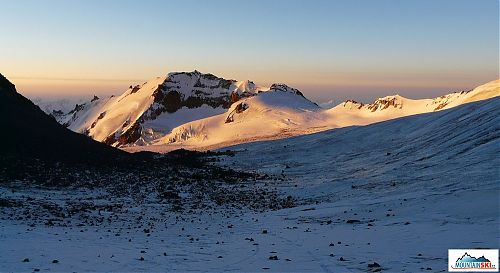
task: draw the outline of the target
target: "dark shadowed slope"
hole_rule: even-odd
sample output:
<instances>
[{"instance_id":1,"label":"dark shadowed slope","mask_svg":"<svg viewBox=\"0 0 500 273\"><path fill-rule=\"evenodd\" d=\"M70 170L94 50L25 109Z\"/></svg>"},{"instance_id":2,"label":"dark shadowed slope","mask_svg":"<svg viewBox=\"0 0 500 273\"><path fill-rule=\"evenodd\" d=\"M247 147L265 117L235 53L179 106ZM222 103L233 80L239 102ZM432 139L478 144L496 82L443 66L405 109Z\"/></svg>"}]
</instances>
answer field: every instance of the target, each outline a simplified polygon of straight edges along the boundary
<instances>
[{"instance_id":1,"label":"dark shadowed slope","mask_svg":"<svg viewBox=\"0 0 500 273\"><path fill-rule=\"evenodd\" d=\"M69 130L63 127L52 118L45 114L41 109L26 98L16 92L15 86L0 73L0 124L1 128L0 139L2 146L0 150L0 158L19 158L51 160L61 162L72 162L89 163L110 162L115 159L121 158L127 156L127 153L95 141L87 137Z\"/></svg>"}]
</instances>

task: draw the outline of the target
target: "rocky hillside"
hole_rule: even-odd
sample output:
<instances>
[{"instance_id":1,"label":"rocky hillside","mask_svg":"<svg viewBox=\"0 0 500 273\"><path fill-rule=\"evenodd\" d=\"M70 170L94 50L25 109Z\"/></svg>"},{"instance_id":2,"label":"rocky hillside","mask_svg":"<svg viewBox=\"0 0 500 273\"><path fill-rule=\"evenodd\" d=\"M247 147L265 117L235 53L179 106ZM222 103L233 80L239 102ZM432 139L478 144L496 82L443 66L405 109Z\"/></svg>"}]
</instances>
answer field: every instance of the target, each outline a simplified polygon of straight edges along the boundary
<instances>
[{"instance_id":1,"label":"rocky hillside","mask_svg":"<svg viewBox=\"0 0 500 273\"><path fill-rule=\"evenodd\" d=\"M0 152L0 159L11 161L15 159L46 160L61 162L91 162L96 163L115 159L125 155L126 153L95 141L85 136L71 131L57 123L54 119L47 115L37 106L29 100L18 93L14 85L2 75L0 73L0 123L2 127L0 138L0 142L4 144Z\"/></svg>"}]
</instances>

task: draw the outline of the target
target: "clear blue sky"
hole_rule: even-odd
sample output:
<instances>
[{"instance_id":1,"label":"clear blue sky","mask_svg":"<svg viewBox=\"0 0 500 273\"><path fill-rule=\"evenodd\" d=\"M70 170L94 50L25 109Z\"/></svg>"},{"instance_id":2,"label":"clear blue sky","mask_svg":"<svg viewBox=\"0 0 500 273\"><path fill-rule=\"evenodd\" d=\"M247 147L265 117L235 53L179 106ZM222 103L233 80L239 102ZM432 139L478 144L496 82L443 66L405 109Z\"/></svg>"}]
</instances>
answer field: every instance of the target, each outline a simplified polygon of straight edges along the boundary
<instances>
[{"instance_id":1,"label":"clear blue sky","mask_svg":"<svg viewBox=\"0 0 500 273\"><path fill-rule=\"evenodd\" d=\"M459 89L466 89L499 77L499 5L497 0L310 0L256 0L252 1L224 0L133 1L121 0L44 0L0 0L2 10L0 18L0 72L11 78L21 92L28 95L100 93L121 93L128 85L173 71L196 69L228 78L253 80L260 83L284 82L299 88L308 96L318 101L349 98L368 100L381 96L396 93L415 98L431 96Z\"/></svg>"}]
</instances>

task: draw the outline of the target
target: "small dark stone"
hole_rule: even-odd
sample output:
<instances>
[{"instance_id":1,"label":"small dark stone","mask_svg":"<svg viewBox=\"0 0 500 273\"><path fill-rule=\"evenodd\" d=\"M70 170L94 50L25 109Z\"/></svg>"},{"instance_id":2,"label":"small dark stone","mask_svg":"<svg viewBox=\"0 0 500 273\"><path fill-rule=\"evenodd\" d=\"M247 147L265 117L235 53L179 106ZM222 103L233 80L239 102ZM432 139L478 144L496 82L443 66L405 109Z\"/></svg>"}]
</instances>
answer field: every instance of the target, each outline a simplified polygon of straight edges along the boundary
<instances>
[{"instance_id":1,"label":"small dark stone","mask_svg":"<svg viewBox=\"0 0 500 273\"><path fill-rule=\"evenodd\" d=\"M340 256L339 261L347 261L342 257L341 258Z\"/></svg>"},{"instance_id":2,"label":"small dark stone","mask_svg":"<svg viewBox=\"0 0 500 273\"><path fill-rule=\"evenodd\" d=\"M140 261L144 261L145 260L144 257L141 256L139 259Z\"/></svg>"},{"instance_id":3,"label":"small dark stone","mask_svg":"<svg viewBox=\"0 0 500 273\"><path fill-rule=\"evenodd\" d=\"M55 264L58 263L60 262L56 259L51 262Z\"/></svg>"},{"instance_id":4,"label":"small dark stone","mask_svg":"<svg viewBox=\"0 0 500 273\"><path fill-rule=\"evenodd\" d=\"M29 262L31 261L27 258L26 258L22 261L25 262Z\"/></svg>"},{"instance_id":5,"label":"small dark stone","mask_svg":"<svg viewBox=\"0 0 500 273\"><path fill-rule=\"evenodd\" d=\"M345 222L349 224L360 223L360 220L352 219L348 220Z\"/></svg>"},{"instance_id":6,"label":"small dark stone","mask_svg":"<svg viewBox=\"0 0 500 273\"><path fill-rule=\"evenodd\" d=\"M276 256L271 256L270 255L269 260L278 260L278 256L274 255Z\"/></svg>"},{"instance_id":7,"label":"small dark stone","mask_svg":"<svg viewBox=\"0 0 500 273\"><path fill-rule=\"evenodd\" d=\"M262 234L267 234L269 232L266 230L262 230Z\"/></svg>"},{"instance_id":8,"label":"small dark stone","mask_svg":"<svg viewBox=\"0 0 500 273\"><path fill-rule=\"evenodd\" d=\"M368 268L379 268L380 266L381 265L376 262L372 262L374 263L369 263L368 266Z\"/></svg>"},{"instance_id":9,"label":"small dark stone","mask_svg":"<svg viewBox=\"0 0 500 273\"><path fill-rule=\"evenodd\" d=\"M334 243L330 243L329 245L330 247L334 246Z\"/></svg>"},{"instance_id":10,"label":"small dark stone","mask_svg":"<svg viewBox=\"0 0 500 273\"><path fill-rule=\"evenodd\" d=\"M221 256L216 257L219 258L219 259L224 257Z\"/></svg>"}]
</instances>

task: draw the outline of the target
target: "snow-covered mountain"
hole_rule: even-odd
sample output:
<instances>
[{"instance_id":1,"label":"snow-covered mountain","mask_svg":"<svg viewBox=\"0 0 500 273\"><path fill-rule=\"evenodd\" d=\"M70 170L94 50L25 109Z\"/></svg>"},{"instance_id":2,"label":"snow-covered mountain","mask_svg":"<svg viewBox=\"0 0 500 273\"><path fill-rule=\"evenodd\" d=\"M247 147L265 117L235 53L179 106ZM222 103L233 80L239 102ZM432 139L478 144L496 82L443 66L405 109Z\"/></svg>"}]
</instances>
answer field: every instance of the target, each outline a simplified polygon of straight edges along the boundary
<instances>
[{"instance_id":1,"label":"snow-covered mountain","mask_svg":"<svg viewBox=\"0 0 500 273\"><path fill-rule=\"evenodd\" d=\"M77 97L73 98L61 98L57 99L57 98L52 99L48 98L34 97L29 99L38 106L47 114L51 115L57 119L61 116L63 116L75 108L76 105L83 104L89 99Z\"/></svg>"},{"instance_id":2,"label":"snow-covered mountain","mask_svg":"<svg viewBox=\"0 0 500 273\"><path fill-rule=\"evenodd\" d=\"M173 129L171 133L154 142L149 147L128 147L127 150L132 151L148 150L159 152L164 152L178 148L201 149L212 149L241 143L264 140L277 139L323 131L329 129L357 125L364 125L410 115L439 111L467 103L494 97L500 95L499 79L480 86L470 91L457 92L431 99L425 99L413 100L397 95L380 98L369 104L364 104L349 100L327 110L322 108L303 97L298 90L282 85L274 85L266 92L260 92L255 96L244 98L234 104L225 113L203 119L190 122Z\"/></svg>"},{"instance_id":3,"label":"snow-covered mountain","mask_svg":"<svg viewBox=\"0 0 500 273\"><path fill-rule=\"evenodd\" d=\"M305 124L312 126L324 117L319 106L304 97L300 91L283 84L273 84L268 90L262 91L256 95L242 99L234 103L225 113L184 124L176 128L169 134L153 143L153 145L168 145L175 148L177 144L193 148L214 145L218 146L251 141L286 137L293 134L304 134L303 130L308 128Z\"/></svg>"},{"instance_id":4,"label":"snow-covered mountain","mask_svg":"<svg viewBox=\"0 0 500 273\"><path fill-rule=\"evenodd\" d=\"M329 129L355 125L364 125L400 117L443 110L470 102L486 99L500 95L499 80L492 81L469 91L456 92L431 99L410 99L397 95L379 98L369 105L349 100L329 109L325 109L310 101L298 90L283 84L274 84L267 88L259 86L250 81L227 80L213 75L194 71L169 73L166 77L158 77L140 85L132 86L121 95L104 98L95 97L87 103L79 104L69 113L54 115L59 122L72 130L89 136L96 140L132 151L148 150L163 152L179 148L204 149L211 149L240 143L271 139L276 139L322 131Z\"/></svg>"},{"instance_id":5,"label":"snow-covered mountain","mask_svg":"<svg viewBox=\"0 0 500 273\"><path fill-rule=\"evenodd\" d=\"M138 144L147 143L169 132L175 127L191 121L222 113L231 106L232 102L240 98L254 94L260 89L250 81L238 82L217 77L211 74L203 74L197 71L185 72L171 73L164 77L158 77L140 85L132 86L121 95L101 99L96 97L87 103L79 105L67 114L57 117L58 121L74 131L88 135L94 139L112 145L119 146L127 144Z\"/></svg>"},{"instance_id":6,"label":"snow-covered mountain","mask_svg":"<svg viewBox=\"0 0 500 273\"><path fill-rule=\"evenodd\" d=\"M458 106L463 104L495 97L500 95L500 80L495 80L477 87L470 91L455 92L432 99L419 99L415 100L396 95L379 98L370 104L365 104L350 100L344 102L331 109L326 111L330 118L328 119L330 122L329 126L334 127L341 127L355 125L364 125L405 116L424 113L433 112Z\"/></svg>"}]
</instances>

